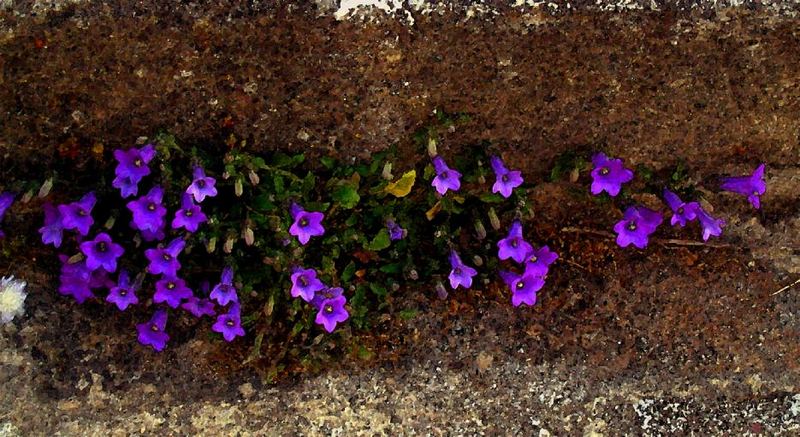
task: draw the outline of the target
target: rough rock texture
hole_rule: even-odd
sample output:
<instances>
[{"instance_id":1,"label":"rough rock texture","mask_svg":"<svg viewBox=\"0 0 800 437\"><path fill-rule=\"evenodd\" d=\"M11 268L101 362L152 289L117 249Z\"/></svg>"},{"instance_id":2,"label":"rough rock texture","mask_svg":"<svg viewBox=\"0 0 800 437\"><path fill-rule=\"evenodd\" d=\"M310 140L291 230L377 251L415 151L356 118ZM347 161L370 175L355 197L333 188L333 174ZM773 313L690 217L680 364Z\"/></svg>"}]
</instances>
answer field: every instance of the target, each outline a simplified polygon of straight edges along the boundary
<instances>
[{"instance_id":1,"label":"rough rock texture","mask_svg":"<svg viewBox=\"0 0 800 437\"><path fill-rule=\"evenodd\" d=\"M57 4L49 15L43 2L16 2L0 8L0 178L6 179L59 161L88 171L108 158L108 150L164 128L193 143L217 148L230 133L248 139L256 150L291 149L358 159L397 142L410 161L420 156L409 137L437 108L471 113L471 120L444 137L439 150L447 156L488 140L535 180L546 174L559 152L602 148L658 170L685 160L693 179L711 187L719 174L749 172L757 161L767 161L769 190L758 213L737 196L710 192L704 194L729 223L720 248L681 244L696 237L697 228L669 231L646 251L622 251L594 228L604 229L619 213L575 193L579 185L563 181L538 185L529 196L537 210L537 226L529 237L557 248L562 257L537 307L514 310L494 284L438 302L421 292L406 292L392 309L415 308L419 314L407 322L393 316L364 342L377 347L369 361L346 356L321 372L267 386L228 349L206 339L193 321L177 320L169 349L158 355L136 345L132 326L142 315L93 304L80 307L56 295L51 257L34 249L0 269L24 275L31 285L27 316L0 332L0 435L252 434L366 435L431 434L545 435L797 434L800 427L800 346L800 302L797 288L771 295L800 272L800 86L800 27L791 3L775 2L721 10L707 2L654 3L661 13L603 13L575 3L575 13L485 5L420 12L409 8L414 20L338 21L310 5L190 3L172 8L160 2ZM24 217L8 217L7 224L17 227Z\"/></svg>"}]
</instances>

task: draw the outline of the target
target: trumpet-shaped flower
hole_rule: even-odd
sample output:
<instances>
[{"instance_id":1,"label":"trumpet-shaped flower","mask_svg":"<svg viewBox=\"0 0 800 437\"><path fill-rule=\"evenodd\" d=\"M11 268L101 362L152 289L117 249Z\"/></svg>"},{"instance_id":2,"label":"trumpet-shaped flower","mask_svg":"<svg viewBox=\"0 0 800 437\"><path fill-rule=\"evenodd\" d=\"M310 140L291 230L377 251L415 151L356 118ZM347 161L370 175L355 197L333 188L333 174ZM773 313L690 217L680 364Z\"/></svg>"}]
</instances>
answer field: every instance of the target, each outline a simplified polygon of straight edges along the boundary
<instances>
[{"instance_id":1,"label":"trumpet-shaped flower","mask_svg":"<svg viewBox=\"0 0 800 437\"><path fill-rule=\"evenodd\" d=\"M231 302L238 303L238 298L237 291L233 283L233 269L229 266L224 268L221 277L221 282L214 287L210 294L210 298L217 301L218 304L224 306Z\"/></svg>"},{"instance_id":2,"label":"trumpet-shaped flower","mask_svg":"<svg viewBox=\"0 0 800 437\"><path fill-rule=\"evenodd\" d=\"M176 276L178 271L181 267L178 257L185 246L185 241L181 238L176 238L165 247L154 248L145 250L145 256L150 261L147 269L150 274L162 274L166 276Z\"/></svg>"},{"instance_id":3,"label":"trumpet-shaped flower","mask_svg":"<svg viewBox=\"0 0 800 437\"><path fill-rule=\"evenodd\" d=\"M156 291L153 296L153 303L165 303L172 308L177 308L183 300L185 300L193 296L192 290L187 286L184 280L176 277L163 277L162 279L156 282Z\"/></svg>"},{"instance_id":4,"label":"trumpet-shaped flower","mask_svg":"<svg viewBox=\"0 0 800 437\"><path fill-rule=\"evenodd\" d=\"M500 275L512 293L512 305L517 307L524 303L530 306L536 305L537 297L537 293L545 284L543 277L527 272L520 274L501 270Z\"/></svg>"},{"instance_id":5,"label":"trumpet-shaped flower","mask_svg":"<svg viewBox=\"0 0 800 437\"><path fill-rule=\"evenodd\" d=\"M598 152L592 158L594 168L591 173L593 180L591 187L591 193L598 196L603 190L613 197L619 194L622 184L631 181L634 176L633 171L624 167L622 159L610 159L603 152Z\"/></svg>"},{"instance_id":6,"label":"trumpet-shaped flower","mask_svg":"<svg viewBox=\"0 0 800 437\"><path fill-rule=\"evenodd\" d=\"M333 332L337 324L346 321L349 317L349 313L345 308L346 300L345 296L340 295L329 299L322 300L319 305L319 310L315 319L315 323L322 325L328 333Z\"/></svg>"},{"instance_id":7,"label":"trumpet-shaped flower","mask_svg":"<svg viewBox=\"0 0 800 437\"><path fill-rule=\"evenodd\" d=\"M453 169L449 168L444 160L441 156L435 156L432 161L436 174L431 184L437 191L440 195L444 195L449 190L458 191L460 188L460 183L461 173Z\"/></svg>"},{"instance_id":8,"label":"trumpet-shaped flower","mask_svg":"<svg viewBox=\"0 0 800 437\"><path fill-rule=\"evenodd\" d=\"M746 196L748 200L754 208L760 209L760 196L766 192L766 183L764 178L765 168L765 164L763 163L756 168L752 174L747 176L727 177L722 180L721 187L724 190L737 193Z\"/></svg>"},{"instance_id":9,"label":"trumpet-shaped flower","mask_svg":"<svg viewBox=\"0 0 800 437\"><path fill-rule=\"evenodd\" d=\"M309 241L312 236L324 236L325 230L321 223L325 215L321 212L307 212L299 204L293 203L290 208L290 213L294 221L289 230L290 234L297 237L300 243L304 245Z\"/></svg>"},{"instance_id":10,"label":"trumpet-shaped flower","mask_svg":"<svg viewBox=\"0 0 800 437\"><path fill-rule=\"evenodd\" d=\"M460 285L468 289L471 287L473 278L478 272L473 268L464 264L455 250L451 250L450 255L451 270L449 277L450 284L453 289L457 289Z\"/></svg>"},{"instance_id":11,"label":"trumpet-shaped flower","mask_svg":"<svg viewBox=\"0 0 800 437\"><path fill-rule=\"evenodd\" d=\"M199 298L195 296L190 296L185 302L181 304L181 307L190 313L196 318L200 318L205 315L213 317L216 313L214 304L211 300L203 298Z\"/></svg>"},{"instance_id":12,"label":"trumpet-shaped flower","mask_svg":"<svg viewBox=\"0 0 800 437\"><path fill-rule=\"evenodd\" d=\"M316 292L325 289L325 286L317 276L317 272L313 269L305 269L298 267L293 270L290 278L292 283L292 286L290 292L293 297L300 297L307 302L311 302L314 298Z\"/></svg>"},{"instance_id":13,"label":"trumpet-shaped flower","mask_svg":"<svg viewBox=\"0 0 800 437\"><path fill-rule=\"evenodd\" d=\"M164 226L164 217L167 211L162 204L163 196L163 189L159 186L155 186L144 196L132 201L127 204L128 209L132 212L133 217L132 228L142 231L149 231L156 233Z\"/></svg>"},{"instance_id":14,"label":"trumpet-shaped flower","mask_svg":"<svg viewBox=\"0 0 800 437\"><path fill-rule=\"evenodd\" d=\"M682 228L688 222L695 220L697 217L697 210L701 208L698 202L683 202L678 195L669 190L665 189L663 195L666 202L672 211L671 224L673 226L678 225Z\"/></svg>"},{"instance_id":15,"label":"trumpet-shaped flower","mask_svg":"<svg viewBox=\"0 0 800 437\"><path fill-rule=\"evenodd\" d=\"M406 235L407 231L401 227L393 220L389 218L386 222L387 229L389 233L391 241L402 240Z\"/></svg>"},{"instance_id":16,"label":"trumpet-shaped flower","mask_svg":"<svg viewBox=\"0 0 800 437\"><path fill-rule=\"evenodd\" d=\"M496 176L496 181L493 186L492 193L500 193L503 197L508 198L512 194L513 189L521 185L524 181L521 174L521 171L516 170L512 171L506 168L501 158L493 155L490 159L491 166Z\"/></svg>"},{"instance_id":17,"label":"trumpet-shaped flower","mask_svg":"<svg viewBox=\"0 0 800 437\"><path fill-rule=\"evenodd\" d=\"M722 219L718 219L713 217L702 208L698 208L697 213L697 218L698 218L702 228L702 237L705 242L712 236L720 236L722 233L722 228L727 223Z\"/></svg>"},{"instance_id":18,"label":"trumpet-shaped flower","mask_svg":"<svg viewBox=\"0 0 800 437\"><path fill-rule=\"evenodd\" d=\"M45 203L43 207L45 215L44 226L38 229L42 236L41 239L44 244L51 244L57 248L61 245L63 237L63 229L62 218L58 208L50 203Z\"/></svg>"},{"instance_id":19,"label":"trumpet-shaped flower","mask_svg":"<svg viewBox=\"0 0 800 437\"><path fill-rule=\"evenodd\" d=\"M150 174L149 162L154 158L156 153L153 144L147 144L140 149L136 148L127 149L127 151L119 149L114 151L114 156L118 163L115 169L115 178L112 183L112 186L121 190L121 196L125 198L138 193L138 184L141 179Z\"/></svg>"},{"instance_id":20,"label":"trumpet-shaped flower","mask_svg":"<svg viewBox=\"0 0 800 437\"><path fill-rule=\"evenodd\" d=\"M59 213L61 214L61 222L64 229L71 230L76 230L81 236L86 236L94 222L91 214L92 210L96 203L96 197L94 192L90 192L85 195L77 202L58 206Z\"/></svg>"},{"instance_id":21,"label":"trumpet-shaped flower","mask_svg":"<svg viewBox=\"0 0 800 437\"><path fill-rule=\"evenodd\" d=\"M217 194L217 190L215 187L216 180L212 177L206 176L203 168L199 166L196 166L193 171L193 181L185 192L193 196L196 202L200 203L207 197L215 197Z\"/></svg>"},{"instance_id":22,"label":"trumpet-shaped flower","mask_svg":"<svg viewBox=\"0 0 800 437\"><path fill-rule=\"evenodd\" d=\"M533 250L528 254L525 266L525 273L528 274L545 277L549 270L549 266L558 259L558 254L555 252L550 250L548 246L545 245L538 249Z\"/></svg>"},{"instance_id":23,"label":"trumpet-shaped flower","mask_svg":"<svg viewBox=\"0 0 800 437\"><path fill-rule=\"evenodd\" d=\"M201 208L192 201L192 196L184 192L181 203L181 208L176 213L171 225L173 229L183 228L190 232L196 232L199 227L199 225L207 221L207 216L202 212Z\"/></svg>"},{"instance_id":24,"label":"trumpet-shaped flower","mask_svg":"<svg viewBox=\"0 0 800 437\"><path fill-rule=\"evenodd\" d=\"M642 206L631 206L624 212L623 219L614 225L614 231L618 234L616 239L617 243L620 247L626 247L631 244L641 249L645 248L648 244L648 238L657 228L662 223L663 219L661 213Z\"/></svg>"},{"instance_id":25,"label":"trumpet-shaped flower","mask_svg":"<svg viewBox=\"0 0 800 437\"><path fill-rule=\"evenodd\" d=\"M533 250L531 245L523 239L522 223L518 220L515 220L511 225L508 236L497 243L498 249L498 257L502 260L511 258L520 263L524 262L528 254Z\"/></svg>"},{"instance_id":26,"label":"trumpet-shaped flower","mask_svg":"<svg viewBox=\"0 0 800 437\"><path fill-rule=\"evenodd\" d=\"M116 272L117 266L117 260L124 252L123 247L113 242L110 236L105 233L101 233L96 236L94 240L86 241L80 244L81 251L86 257L85 263L87 268L92 271L101 268L110 273Z\"/></svg>"},{"instance_id":27,"label":"trumpet-shaped flower","mask_svg":"<svg viewBox=\"0 0 800 437\"><path fill-rule=\"evenodd\" d=\"M165 348L166 344L170 337L165 331L167 320L167 311L159 308L153 315L150 321L141 324L137 324L138 340L142 345L150 346L156 351L160 352Z\"/></svg>"},{"instance_id":28,"label":"trumpet-shaped flower","mask_svg":"<svg viewBox=\"0 0 800 437\"><path fill-rule=\"evenodd\" d=\"M240 307L237 301L237 303L232 304L227 313L220 314L217 318L216 322L212 325L212 330L222 334L225 341L230 342L234 340L238 336L244 336L245 332L241 325L241 320Z\"/></svg>"},{"instance_id":29,"label":"trumpet-shaped flower","mask_svg":"<svg viewBox=\"0 0 800 437\"><path fill-rule=\"evenodd\" d=\"M138 303L138 299L136 295L137 285L131 282L129 274L126 270L122 269L120 272L117 284L111 288L106 300L107 301L115 304L120 311L124 311L127 307Z\"/></svg>"}]
</instances>

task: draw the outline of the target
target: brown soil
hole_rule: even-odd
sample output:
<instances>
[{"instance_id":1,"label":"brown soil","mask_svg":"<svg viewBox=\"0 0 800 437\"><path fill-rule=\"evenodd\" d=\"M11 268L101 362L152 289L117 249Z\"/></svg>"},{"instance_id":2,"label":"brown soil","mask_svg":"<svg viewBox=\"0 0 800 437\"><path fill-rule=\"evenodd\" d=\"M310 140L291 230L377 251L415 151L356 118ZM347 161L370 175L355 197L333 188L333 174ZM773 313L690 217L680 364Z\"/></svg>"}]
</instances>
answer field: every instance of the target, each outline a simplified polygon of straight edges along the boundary
<instances>
[{"instance_id":1,"label":"brown soil","mask_svg":"<svg viewBox=\"0 0 800 437\"><path fill-rule=\"evenodd\" d=\"M64 159L78 168L92 168L112 149L163 128L194 144L220 144L231 132L261 151L286 149L361 158L397 142L411 160L423 157L410 140L412 132L430 121L433 109L469 112L470 121L444 136L439 151L447 156L488 140L533 181L546 175L560 152L602 148L660 171L685 159L695 180L711 186L717 174L749 171L756 161L769 163L768 190L762 211L753 212L741 198L709 192L705 195L729 223L721 247L692 246L668 240L697 240L697 228L666 232L647 251L621 250L596 231L605 231L620 213L587 198L582 183L543 183L529 194L537 215L529 237L557 249L563 256L535 308L513 308L495 284L438 301L427 293L409 292L393 300L393 311L414 307L420 314L409 322L393 317L371 335L353 338L375 352L367 361L349 353L320 373L265 387L253 371L230 365L238 359L199 333L188 319L175 322L173 342L163 354L154 354L136 345L133 324L142 316L93 303L79 307L55 293L52 260L31 252L0 271L23 272L31 284L27 316L0 335L0 400L5 405L0 420L25 435L137 433L282 434L379 433L474 433L531 435L543 428L557 434L791 433L800 423L792 412L798 387L800 308L796 289L770 295L800 272L800 91L799 20L760 13L728 12L709 20L675 12L628 14L579 13L556 18L508 10L501 17L465 23L462 15L419 16L413 29L392 21L360 24L280 9L223 13L221 9L164 8L124 2L116 8L93 3L40 19L3 16L14 31L0 44L0 148L0 178L8 179ZM103 143L105 153L73 153ZM19 216L9 225L24 226Z\"/></svg>"}]
</instances>

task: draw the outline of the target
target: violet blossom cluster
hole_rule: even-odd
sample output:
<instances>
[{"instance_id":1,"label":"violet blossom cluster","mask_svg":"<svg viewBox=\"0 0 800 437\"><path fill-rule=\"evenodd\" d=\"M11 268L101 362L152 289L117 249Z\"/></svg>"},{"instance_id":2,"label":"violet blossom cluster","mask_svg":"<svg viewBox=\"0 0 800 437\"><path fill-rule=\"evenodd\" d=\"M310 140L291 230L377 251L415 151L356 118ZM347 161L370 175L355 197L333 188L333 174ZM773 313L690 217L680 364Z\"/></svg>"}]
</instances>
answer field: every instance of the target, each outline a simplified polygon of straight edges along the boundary
<instances>
[{"instance_id":1,"label":"violet blossom cluster","mask_svg":"<svg viewBox=\"0 0 800 437\"><path fill-rule=\"evenodd\" d=\"M522 271L518 272L504 270L500 272L500 276L511 292L512 305L516 307L522 304L533 306L537 301L537 293L544 287L549 271L550 265L558 259L558 254L550 249L547 245L535 248L524 239L522 224L518 219L511 223L508 235L497 243L499 260L505 260L510 259L521 265Z\"/></svg>"},{"instance_id":2,"label":"violet blossom cluster","mask_svg":"<svg viewBox=\"0 0 800 437\"><path fill-rule=\"evenodd\" d=\"M329 287L319 279L315 270L311 268L307 269L297 266L292 269L290 278L292 285L290 291L292 297L299 298L311 304L317 311L315 323L323 326L328 333L334 332L337 324L346 321L349 317L349 313L345 307L347 300L343 293L343 289L339 287Z\"/></svg>"}]
</instances>

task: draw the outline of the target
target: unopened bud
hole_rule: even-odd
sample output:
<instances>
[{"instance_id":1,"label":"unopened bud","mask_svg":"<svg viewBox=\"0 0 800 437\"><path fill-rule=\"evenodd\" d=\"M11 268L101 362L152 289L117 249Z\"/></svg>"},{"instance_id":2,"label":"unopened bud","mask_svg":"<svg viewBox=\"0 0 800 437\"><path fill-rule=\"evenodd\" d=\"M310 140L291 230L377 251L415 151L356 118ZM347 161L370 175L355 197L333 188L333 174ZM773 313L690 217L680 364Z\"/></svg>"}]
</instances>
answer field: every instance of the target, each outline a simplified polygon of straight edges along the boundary
<instances>
[{"instance_id":1,"label":"unopened bud","mask_svg":"<svg viewBox=\"0 0 800 437\"><path fill-rule=\"evenodd\" d=\"M28 203L32 198L34 194L34 190L32 189L30 190L29 190L20 198L21 203Z\"/></svg>"},{"instance_id":2,"label":"unopened bud","mask_svg":"<svg viewBox=\"0 0 800 437\"><path fill-rule=\"evenodd\" d=\"M50 192L53 186L54 181L52 177L46 180L42 185L39 190L38 195L39 198L43 198L47 196Z\"/></svg>"},{"instance_id":3,"label":"unopened bud","mask_svg":"<svg viewBox=\"0 0 800 437\"><path fill-rule=\"evenodd\" d=\"M435 288L437 295L438 298L442 300L446 299L448 295L448 293L445 287L442 283L441 281L437 281Z\"/></svg>"},{"instance_id":4,"label":"unopened bud","mask_svg":"<svg viewBox=\"0 0 800 437\"><path fill-rule=\"evenodd\" d=\"M116 219L114 216L112 216L105 222L104 227L104 228L109 230L112 229L115 223Z\"/></svg>"},{"instance_id":5,"label":"unopened bud","mask_svg":"<svg viewBox=\"0 0 800 437\"><path fill-rule=\"evenodd\" d=\"M241 197L243 193L243 185L242 180L241 178L237 178L234 185L234 192L236 196L237 197Z\"/></svg>"},{"instance_id":6,"label":"unopened bud","mask_svg":"<svg viewBox=\"0 0 800 437\"><path fill-rule=\"evenodd\" d=\"M216 248L217 238L218 237L211 237L206 243L206 250L209 254L214 252Z\"/></svg>"},{"instance_id":7,"label":"unopened bud","mask_svg":"<svg viewBox=\"0 0 800 437\"><path fill-rule=\"evenodd\" d=\"M253 245L255 240L254 239L254 234L253 230L249 227L245 227L242 233L242 237L244 240L246 245L249 246Z\"/></svg>"},{"instance_id":8,"label":"unopened bud","mask_svg":"<svg viewBox=\"0 0 800 437\"><path fill-rule=\"evenodd\" d=\"M493 207L488 210L488 215L492 228L497 231L501 228L501 224L499 219Z\"/></svg>"},{"instance_id":9,"label":"unopened bud","mask_svg":"<svg viewBox=\"0 0 800 437\"><path fill-rule=\"evenodd\" d=\"M486 179L484 175L481 173L478 178L479 185L480 184L484 184L486 183Z\"/></svg>"},{"instance_id":10,"label":"unopened bud","mask_svg":"<svg viewBox=\"0 0 800 437\"><path fill-rule=\"evenodd\" d=\"M409 271L409 278L412 280L418 280L419 278L418 272L414 269L413 269Z\"/></svg>"},{"instance_id":11,"label":"unopened bud","mask_svg":"<svg viewBox=\"0 0 800 437\"><path fill-rule=\"evenodd\" d=\"M223 247L223 251L228 254L232 252L233 246L235 241L235 237L232 236L227 238L225 242Z\"/></svg>"},{"instance_id":12,"label":"unopened bud","mask_svg":"<svg viewBox=\"0 0 800 437\"><path fill-rule=\"evenodd\" d=\"M248 177L252 185L258 185L260 181L260 179L258 175L254 170L250 170L248 174Z\"/></svg>"},{"instance_id":13,"label":"unopened bud","mask_svg":"<svg viewBox=\"0 0 800 437\"><path fill-rule=\"evenodd\" d=\"M230 173L228 171L224 171L222 174L222 178L225 180L229 179L230 177Z\"/></svg>"},{"instance_id":14,"label":"unopened bud","mask_svg":"<svg viewBox=\"0 0 800 437\"><path fill-rule=\"evenodd\" d=\"M393 166L391 162L387 162L384 166L382 172L382 178L386 180L391 180L393 179L392 170L392 166Z\"/></svg>"},{"instance_id":15,"label":"unopened bud","mask_svg":"<svg viewBox=\"0 0 800 437\"><path fill-rule=\"evenodd\" d=\"M487 237L487 233L484 225L480 219L476 219L474 223L474 227L476 234L478 240L482 240Z\"/></svg>"},{"instance_id":16,"label":"unopened bud","mask_svg":"<svg viewBox=\"0 0 800 437\"><path fill-rule=\"evenodd\" d=\"M437 148L437 144L435 139L431 137L428 138L427 146L427 150L430 157L432 158L438 155Z\"/></svg>"},{"instance_id":17,"label":"unopened bud","mask_svg":"<svg viewBox=\"0 0 800 437\"><path fill-rule=\"evenodd\" d=\"M479 267L483 265L483 258L478 255L474 255L473 258L473 262L475 266Z\"/></svg>"},{"instance_id":18,"label":"unopened bud","mask_svg":"<svg viewBox=\"0 0 800 437\"><path fill-rule=\"evenodd\" d=\"M69 258L67 261L70 264L74 264L84 260L85 258L83 254L84 253L77 253Z\"/></svg>"},{"instance_id":19,"label":"unopened bud","mask_svg":"<svg viewBox=\"0 0 800 437\"><path fill-rule=\"evenodd\" d=\"M391 286L392 290L393 291L397 292L400 288L400 284L393 282Z\"/></svg>"}]
</instances>

